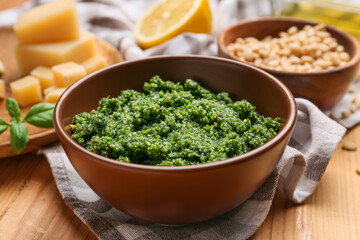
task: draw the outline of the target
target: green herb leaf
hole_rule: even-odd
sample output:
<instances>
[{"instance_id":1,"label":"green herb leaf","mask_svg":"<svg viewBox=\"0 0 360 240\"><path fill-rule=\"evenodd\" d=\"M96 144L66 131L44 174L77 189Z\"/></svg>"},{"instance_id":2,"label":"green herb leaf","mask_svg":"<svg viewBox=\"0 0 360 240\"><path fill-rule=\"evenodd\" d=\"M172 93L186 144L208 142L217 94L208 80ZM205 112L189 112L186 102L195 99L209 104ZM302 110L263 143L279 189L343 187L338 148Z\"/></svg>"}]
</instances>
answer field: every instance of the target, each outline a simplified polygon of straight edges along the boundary
<instances>
[{"instance_id":1,"label":"green herb leaf","mask_svg":"<svg viewBox=\"0 0 360 240\"><path fill-rule=\"evenodd\" d=\"M34 105L29 111L26 116L23 122L27 122L35 126L45 128L52 128L53 126L53 112L55 105L56 104L46 103L39 103L41 104Z\"/></svg>"},{"instance_id":2,"label":"green herb leaf","mask_svg":"<svg viewBox=\"0 0 360 240\"><path fill-rule=\"evenodd\" d=\"M15 122L19 122L21 119L21 115L19 106L17 102L12 98L7 98L5 104L7 111L8 109L9 114Z\"/></svg>"},{"instance_id":3,"label":"green herb leaf","mask_svg":"<svg viewBox=\"0 0 360 240\"><path fill-rule=\"evenodd\" d=\"M29 140L29 138L27 128L25 124L23 123L15 123L11 125L10 130L11 136L10 134L11 146L16 153L20 153L26 146Z\"/></svg>"},{"instance_id":4,"label":"green herb leaf","mask_svg":"<svg viewBox=\"0 0 360 240\"><path fill-rule=\"evenodd\" d=\"M8 125L4 120L0 118L0 134L1 134L9 127L9 123Z\"/></svg>"}]
</instances>

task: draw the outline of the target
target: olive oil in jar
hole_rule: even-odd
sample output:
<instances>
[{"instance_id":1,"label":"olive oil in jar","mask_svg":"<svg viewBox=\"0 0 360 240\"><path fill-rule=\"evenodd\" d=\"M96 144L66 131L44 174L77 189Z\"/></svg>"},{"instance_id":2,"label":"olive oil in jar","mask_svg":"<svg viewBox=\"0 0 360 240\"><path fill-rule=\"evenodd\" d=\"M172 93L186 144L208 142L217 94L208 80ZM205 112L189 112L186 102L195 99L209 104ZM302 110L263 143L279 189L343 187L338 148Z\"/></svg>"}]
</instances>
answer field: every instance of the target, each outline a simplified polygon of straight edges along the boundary
<instances>
[{"instance_id":1,"label":"olive oil in jar","mask_svg":"<svg viewBox=\"0 0 360 240\"><path fill-rule=\"evenodd\" d=\"M300 1L294 1L286 5L280 12L280 16L288 16L316 21L319 22L334 26L347 32L355 36L360 42L360 7L353 5L330 1L312 0L304 0Z\"/></svg>"}]
</instances>

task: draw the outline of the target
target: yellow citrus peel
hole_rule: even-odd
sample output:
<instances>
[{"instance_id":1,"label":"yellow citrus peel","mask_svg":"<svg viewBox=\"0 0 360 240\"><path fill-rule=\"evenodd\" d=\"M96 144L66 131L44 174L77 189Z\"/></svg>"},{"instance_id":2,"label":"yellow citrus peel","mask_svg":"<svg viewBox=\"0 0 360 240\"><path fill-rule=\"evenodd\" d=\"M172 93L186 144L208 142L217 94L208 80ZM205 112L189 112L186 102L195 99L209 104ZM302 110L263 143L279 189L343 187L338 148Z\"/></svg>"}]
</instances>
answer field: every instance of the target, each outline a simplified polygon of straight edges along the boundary
<instances>
[{"instance_id":1,"label":"yellow citrus peel","mask_svg":"<svg viewBox=\"0 0 360 240\"><path fill-rule=\"evenodd\" d=\"M160 0L153 5L142 17L136 24L134 32L135 37L141 47L148 48L158 45L184 32L203 33L211 33L211 27L212 25L210 8L207 0Z\"/></svg>"}]
</instances>

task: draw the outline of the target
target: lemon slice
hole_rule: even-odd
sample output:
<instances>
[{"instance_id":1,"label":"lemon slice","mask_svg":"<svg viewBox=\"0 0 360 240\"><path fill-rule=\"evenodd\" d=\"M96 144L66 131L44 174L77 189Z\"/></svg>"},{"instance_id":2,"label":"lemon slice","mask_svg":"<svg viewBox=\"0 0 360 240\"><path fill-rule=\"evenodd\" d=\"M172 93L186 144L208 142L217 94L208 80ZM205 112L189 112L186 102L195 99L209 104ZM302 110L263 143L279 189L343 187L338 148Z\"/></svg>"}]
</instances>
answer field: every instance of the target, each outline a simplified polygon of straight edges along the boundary
<instances>
[{"instance_id":1,"label":"lemon slice","mask_svg":"<svg viewBox=\"0 0 360 240\"><path fill-rule=\"evenodd\" d=\"M152 47L168 40L183 32L204 33L211 33L211 14L208 2L207 0L160 0L153 5L136 24L134 32L135 37L141 47L146 48Z\"/></svg>"}]
</instances>

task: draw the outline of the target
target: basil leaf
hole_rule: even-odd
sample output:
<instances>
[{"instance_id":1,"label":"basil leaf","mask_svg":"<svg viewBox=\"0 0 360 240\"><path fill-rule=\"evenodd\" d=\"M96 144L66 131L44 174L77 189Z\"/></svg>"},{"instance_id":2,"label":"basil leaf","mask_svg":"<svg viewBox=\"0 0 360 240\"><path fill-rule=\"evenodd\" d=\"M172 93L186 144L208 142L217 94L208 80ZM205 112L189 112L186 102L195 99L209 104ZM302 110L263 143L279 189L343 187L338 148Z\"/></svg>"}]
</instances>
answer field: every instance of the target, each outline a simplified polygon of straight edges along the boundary
<instances>
[{"instance_id":1,"label":"basil leaf","mask_svg":"<svg viewBox=\"0 0 360 240\"><path fill-rule=\"evenodd\" d=\"M0 118L0 134L1 134L9 127L9 123L8 125L4 120Z\"/></svg>"},{"instance_id":2,"label":"basil leaf","mask_svg":"<svg viewBox=\"0 0 360 240\"><path fill-rule=\"evenodd\" d=\"M10 130L10 134L11 146L16 153L20 153L26 146L29 140L29 138L27 128L25 124L23 123L15 123L11 125Z\"/></svg>"},{"instance_id":3,"label":"basil leaf","mask_svg":"<svg viewBox=\"0 0 360 240\"><path fill-rule=\"evenodd\" d=\"M29 123L35 126L45 128L52 128L53 126L53 113L55 105L56 104L46 103L39 103L41 104L34 105L29 111L24 119L24 121Z\"/></svg>"},{"instance_id":4,"label":"basil leaf","mask_svg":"<svg viewBox=\"0 0 360 240\"><path fill-rule=\"evenodd\" d=\"M7 111L8 109L9 115L13 118L11 119L16 121L14 122L19 122L21 119L21 115L19 106L17 102L12 98L7 98L5 104Z\"/></svg>"}]
</instances>

